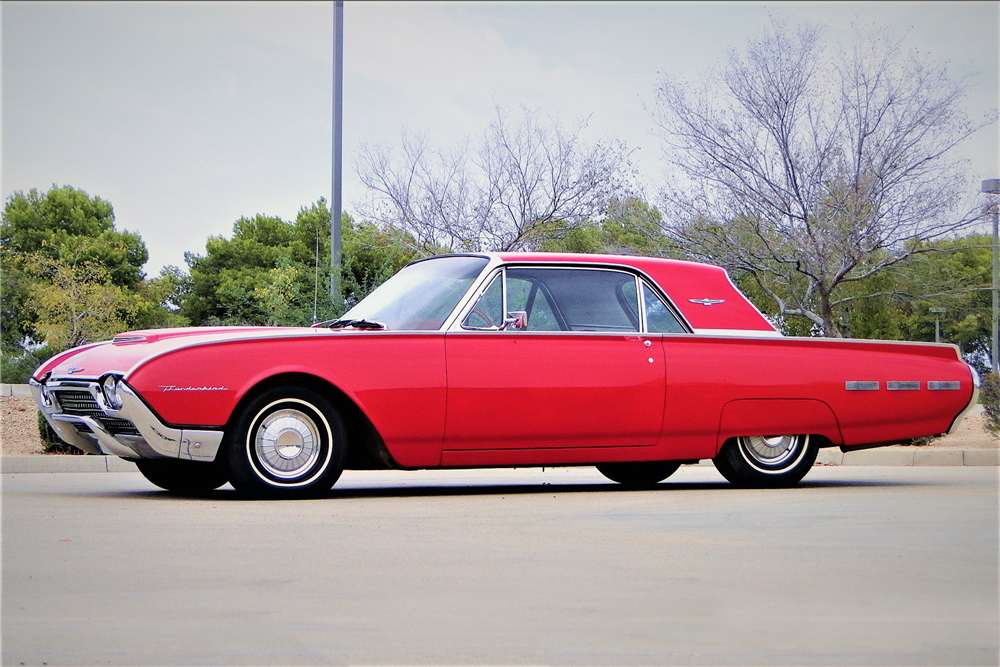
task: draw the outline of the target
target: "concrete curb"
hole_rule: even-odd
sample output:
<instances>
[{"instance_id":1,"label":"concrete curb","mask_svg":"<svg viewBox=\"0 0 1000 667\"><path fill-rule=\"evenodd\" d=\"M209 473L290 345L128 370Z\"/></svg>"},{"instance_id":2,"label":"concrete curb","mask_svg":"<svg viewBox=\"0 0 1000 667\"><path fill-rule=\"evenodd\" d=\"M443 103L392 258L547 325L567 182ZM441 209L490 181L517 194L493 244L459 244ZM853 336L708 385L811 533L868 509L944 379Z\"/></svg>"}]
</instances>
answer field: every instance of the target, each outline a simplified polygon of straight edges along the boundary
<instances>
[{"instance_id":1,"label":"concrete curb","mask_svg":"<svg viewBox=\"0 0 1000 667\"><path fill-rule=\"evenodd\" d=\"M1000 450L990 449L979 450L899 448L888 448L853 451L845 453L838 448L825 448L820 450L817 460L818 465L873 466L1000 466Z\"/></svg>"},{"instance_id":2,"label":"concrete curb","mask_svg":"<svg viewBox=\"0 0 1000 667\"><path fill-rule=\"evenodd\" d=\"M25 384L8 384L4 383L0 385L0 395L4 396L21 397L30 397L32 396L29 385Z\"/></svg>"},{"instance_id":3,"label":"concrete curb","mask_svg":"<svg viewBox=\"0 0 1000 667\"><path fill-rule=\"evenodd\" d=\"M895 449L876 449L843 453L837 448L821 449L816 465L838 466L1000 466L1000 450ZM73 455L23 455L23 456L0 456L0 474L116 472L138 472L135 464L113 456ZM711 460L702 460L699 465L712 466Z\"/></svg>"}]
</instances>

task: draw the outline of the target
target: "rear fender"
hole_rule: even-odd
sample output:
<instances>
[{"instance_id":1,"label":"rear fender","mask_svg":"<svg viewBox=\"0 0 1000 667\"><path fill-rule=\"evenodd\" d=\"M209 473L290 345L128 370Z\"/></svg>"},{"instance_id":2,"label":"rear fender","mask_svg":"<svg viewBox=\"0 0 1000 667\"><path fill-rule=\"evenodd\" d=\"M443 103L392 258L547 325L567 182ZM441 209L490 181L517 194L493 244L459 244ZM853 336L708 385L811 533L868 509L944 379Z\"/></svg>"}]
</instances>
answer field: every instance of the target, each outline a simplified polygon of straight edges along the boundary
<instances>
[{"instance_id":1,"label":"rear fender","mask_svg":"<svg viewBox=\"0 0 1000 667\"><path fill-rule=\"evenodd\" d=\"M813 399L737 399L729 402L724 406L720 420L717 450L730 438L745 436L795 435L800 434L821 435L835 445L844 443L837 418L829 405L822 401Z\"/></svg>"}]
</instances>

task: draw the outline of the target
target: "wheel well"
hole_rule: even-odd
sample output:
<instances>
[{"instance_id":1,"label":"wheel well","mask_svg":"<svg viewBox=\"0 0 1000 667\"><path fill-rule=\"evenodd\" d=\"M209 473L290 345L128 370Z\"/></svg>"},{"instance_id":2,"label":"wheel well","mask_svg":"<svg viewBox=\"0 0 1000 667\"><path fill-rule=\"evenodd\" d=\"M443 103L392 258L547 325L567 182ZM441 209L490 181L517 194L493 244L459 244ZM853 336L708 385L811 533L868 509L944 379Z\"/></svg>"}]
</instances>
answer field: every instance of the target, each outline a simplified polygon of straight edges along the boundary
<instances>
[{"instance_id":1,"label":"wheel well","mask_svg":"<svg viewBox=\"0 0 1000 667\"><path fill-rule=\"evenodd\" d=\"M812 433L804 433L802 434L788 434L791 435L805 435L809 437L810 443L814 443L817 448L825 448L838 446L825 435ZM717 456L722 447L731 442L734 444L738 437L730 437L725 440L723 444L716 453Z\"/></svg>"},{"instance_id":2,"label":"wheel well","mask_svg":"<svg viewBox=\"0 0 1000 667\"><path fill-rule=\"evenodd\" d=\"M837 446L837 444L831 441L827 436L818 434L810 434L810 440L815 442L818 448L827 448Z\"/></svg>"},{"instance_id":3,"label":"wheel well","mask_svg":"<svg viewBox=\"0 0 1000 667\"><path fill-rule=\"evenodd\" d=\"M833 443L843 442L838 421L829 405L817 399L737 399L729 401L724 407L720 419L718 445L720 449L724 443L736 436L782 434L823 435L824 439Z\"/></svg>"},{"instance_id":4,"label":"wheel well","mask_svg":"<svg viewBox=\"0 0 1000 667\"><path fill-rule=\"evenodd\" d=\"M234 424L248 403L265 391L281 386L295 386L309 388L325 397L339 413L344 422L348 438L348 448L345 469L394 469L399 467L387 449L381 437L369 419L356 403L339 388L322 378L304 373L286 373L269 377L248 390L235 407L226 425L224 445L226 447Z\"/></svg>"}]
</instances>

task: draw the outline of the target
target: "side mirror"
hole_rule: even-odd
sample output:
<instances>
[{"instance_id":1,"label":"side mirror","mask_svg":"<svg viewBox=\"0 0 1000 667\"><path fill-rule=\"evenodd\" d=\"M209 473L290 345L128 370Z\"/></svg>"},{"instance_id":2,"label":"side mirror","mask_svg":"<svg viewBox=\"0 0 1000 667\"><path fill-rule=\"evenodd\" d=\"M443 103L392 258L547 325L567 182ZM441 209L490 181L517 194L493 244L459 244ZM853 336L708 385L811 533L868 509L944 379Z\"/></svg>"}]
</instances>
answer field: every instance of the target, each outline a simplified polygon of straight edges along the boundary
<instances>
[{"instance_id":1,"label":"side mirror","mask_svg":"<svg viewBox=\"0 0 1000 667\"><path fill-rule=\"evenodd\" d=\"M526 311L510 311L505 318L504 323L500 330L511 329L526 329L528 326L528 316Z\"/></svg>"}]
</instances>

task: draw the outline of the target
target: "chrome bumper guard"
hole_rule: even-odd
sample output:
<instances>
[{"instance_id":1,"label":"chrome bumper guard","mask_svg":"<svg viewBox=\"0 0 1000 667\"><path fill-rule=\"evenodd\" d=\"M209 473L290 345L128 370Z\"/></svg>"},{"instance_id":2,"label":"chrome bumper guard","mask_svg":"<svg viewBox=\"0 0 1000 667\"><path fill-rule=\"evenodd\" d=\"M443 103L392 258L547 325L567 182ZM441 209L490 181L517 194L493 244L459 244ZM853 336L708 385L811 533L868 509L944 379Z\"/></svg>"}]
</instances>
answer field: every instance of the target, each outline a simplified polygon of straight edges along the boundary
<instances>
[{"instance_id":1,"label":"chrome bumper guard","mask_svg":"<svg viewBox=\"0 0 1000 667\"><path fill-rule=\"evenodd\" d=\"M175 458L210 462L215 460L223 437L222 430L174 429L163 424L127 384L121 382L119 391L122 399L122 409L115 410L108 406L98 380L47 381L45 387L53 398L48 406L42 396L42 385L33 379L28 382L36 402L51 427L61 439L84 452L130 458ZM63 413L58 396L60 390L87 391L99 408L108 418L130 421L139 434L113 434L95 417Z\"/></svg>"}]
</instances>

